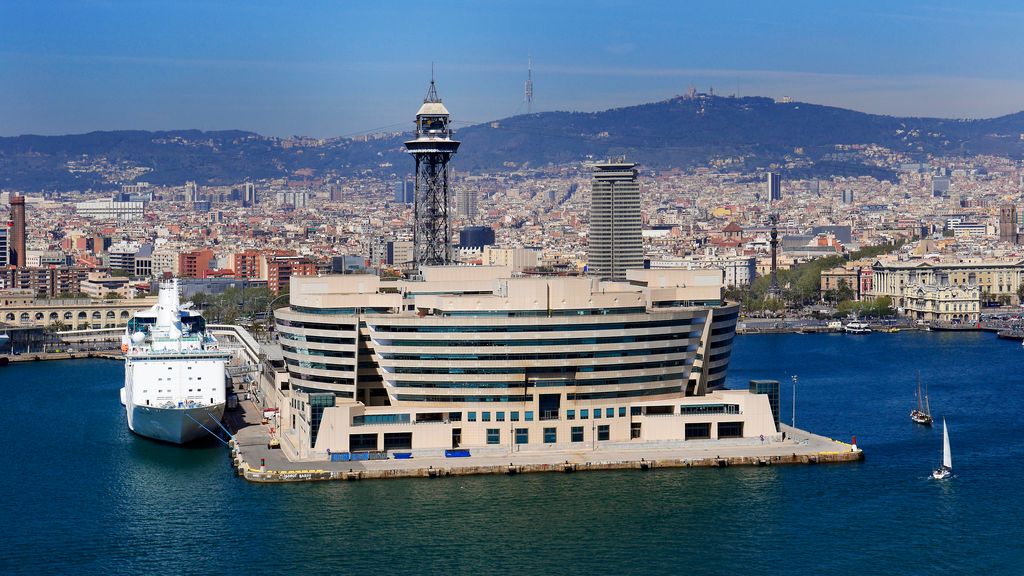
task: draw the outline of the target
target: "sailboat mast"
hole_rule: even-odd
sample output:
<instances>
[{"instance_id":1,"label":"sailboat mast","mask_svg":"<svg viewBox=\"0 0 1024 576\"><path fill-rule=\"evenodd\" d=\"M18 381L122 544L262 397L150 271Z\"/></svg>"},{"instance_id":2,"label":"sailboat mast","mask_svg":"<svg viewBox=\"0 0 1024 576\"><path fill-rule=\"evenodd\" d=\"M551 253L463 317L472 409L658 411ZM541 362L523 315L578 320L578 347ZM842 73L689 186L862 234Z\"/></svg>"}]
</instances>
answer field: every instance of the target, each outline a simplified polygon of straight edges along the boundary
<instances>
[{"instance_id":1,"label":"sailboat mast","mask_svg":"<svg viewBox=\"0 0 1024 576\"><path fill-rule=\"evenodd\" d=\"M930 416L931 415L930 410L930 405L928 395L928 387L926 383L924 402L925 402L925 413Z\"/></svg>"},{"instance_id":2,"label":"sailboat mast","mask_svg":"<svg viewBox=\"0 0 1024 576\"><path fill-rule=\"evenodd\" d=\"M918 372L917 389L916 394L917 406L917 410L920 412L922 409L921 383L920 371Z\"/></svg>"}]
</instances>

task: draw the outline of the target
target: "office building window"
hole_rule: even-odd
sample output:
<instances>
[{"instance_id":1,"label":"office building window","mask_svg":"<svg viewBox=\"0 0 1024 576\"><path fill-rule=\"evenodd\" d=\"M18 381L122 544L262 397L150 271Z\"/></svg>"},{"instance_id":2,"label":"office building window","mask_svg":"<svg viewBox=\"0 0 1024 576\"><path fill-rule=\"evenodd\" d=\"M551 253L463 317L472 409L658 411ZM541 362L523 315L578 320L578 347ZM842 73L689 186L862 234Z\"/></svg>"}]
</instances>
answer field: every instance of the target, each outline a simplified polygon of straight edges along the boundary
<instances>
[{"instance_id":1,"label":"office building window","mask_svg":"<svg viewBox=\"0 0 1024 576\"><path fill-rule=\"evenodd\" d=\"M488 428L486 432L486 440L487 444L491 445L495 445L500 444L500 429L496 428Z\"/></svg>"},{"instance_id":2,"label":"office building window","mask_svg":"<svg viewBox=\"0 0 1024 576\"><path fill-rule=\"evenodd\" d=\"M528 443L529 431L527 428L515 428L515 442L517 445L526 444Z\"/></svg>"},{"instance_id":3,"label":"office building window","mask_svg":"<svg viewBox=\"0 0 1024 576\"><path fill-rule=\"evenodd\" d=\"M571 428L571 442L584 442L584 428L581 426L575 426Z\"/></svg>"},{"instance_id":4,"label":"office building window","mask_svg":"<svg viewBox=\"0 0 1024 576\"><path fill-rule=\"evenodd\" d=\"M602 412L600 408L595 408L593 411L593 418L596 419L600 419L601 417Z\"/></svg>"},{"instance_id":5,"label":"office building window","mask_svg":"<svg viewBox=\"0 0 1024 576\"><path fill-rule=\"evenodd\" d=\"M718 438L739 438L743 437L743 422L718 422Z\"/></svg>"},{"instance_id":6,"label":"office building window","mask_svg":"<svg viewBox=\"0 0 1024 576\"><path fill-rule=\"evenodd\" d=\"M618 412L618 416L621 417L625 417L626 415L626 407L619 407Z\"/></svg>"},{"instance_id":7,"label":"office building window","mask_svg":"<svg viewBox=\"0 0 1024 576\"><path fill-rule=\"evenodd\" d=\"M597 440L601 441L605 441L609 440L610 436L610 425L599 425L597 428Z\"/></svg>"},{"instance_id":8,"label":"office building window","mask_svg":"<svg viewBox=\"0 0 1024 576\"><path fill-rule=\"evenodd\" d=\"M575 410L567 410L566 412L566 416L567 420L575 420L576 414Z\"/></svg>"},{"instance_id":9,"label":"office building window","mask_svg":"<svg viewBox=\"0 0 1024 576\"><path fill-rule=\"evenodd\" d=\"M525 414L525 420L528 421L533 421L534 419L534 412L532 411L526 411Z\"/></svg>"},{"instance_id":10,"label":"office building window","mask_svg":"<svg viewBox=\"0 0 1024 576\"><path fill-rule=\"evenodd\" d=\"M477 421L477 417L476 412L468 412L468 416L467 417L468 421L473 422Z\"/></svg>"},{"instance_id":11,"label":"office building window","mask_svg":"<svg viewBox=\"0 0 1024 576\"><path fill-rule=\"evenodd\" d=\"M499 411L495 413L495 419L496 421L501 422L505 421L505 412L503 411Z\"/></svg>"},{"instance_id":12,"label":"office building window","mask_svg":"<svg viewBox=\"0 0 1024 576\"><path fill-rule=\"evenodd\" d=\"M412 432L405 432L403 433L384 433L384 450L412 449Z\"/></svg>"},{"instance_id":13,"label":"office building window","mask_svg":"<svg viewBox=\"0 0 1024 576\"><path fill-rule=\"evenodd\" d=\"M519 421L520 419L520 415L518 411L513 411L510 413L511 417L511 421Z\"/></svg>"},{"instance_id":14,"label":"office building window","mask_svg":"<svg viewBox=\"0 0 1024 576\"><path fill-rule=\"evenodd\" d=\"M604 415L608 418L613 418L614 416L614 408L610 407L606 409L606 414Z\"/></svg>"},{"instance_id":15,"label":"office building window","mask_svg":"<svg viewBox=\"0 0 1024 576\"><path fill-rule=\"evenodd\" d=\"M552 444L557 442L557 430L555 427L543 428L544 443Z\"/></svg>"},{"instance_id":16,"label":"office building window","mask_svg":"<svg viewBox=\"0 0 1024 576\"><path fill-rule=\"evenodd\" d=\"M482 417L482 421L487 422L491 421L491 415L489 411L485 411L481 413Z\"/></svg>"},{"instance_id":17,"label":"office building window","mask_svg":"<svg viewBox=\"0 0 1024 576\"><path fill-rule=\"evenodd\" d=\"M585 420L589 418L589 410L587 409L581 409L580 412L580 418L581 420Z\"/></svg>"},{"instance_id":18,"label":"office building window","mask_svg":"<svg viewBox=\"0 0 1024 576\"><path fill-rule=\"evenodd\" d=\"M641 438L641 423L637 422L631 422L631 439L637 439Z\"/></svg>"},{"instance_id":19,"label":"office building window","mask_svg":"<svg viewBox=\"0 0 1024 576\"><path fill-rule=\"evenodd\" d=\"M709 439L710 437L711 423L687 423L685 426L685 440L698 439Z\"/></svg>"}]
</instances>

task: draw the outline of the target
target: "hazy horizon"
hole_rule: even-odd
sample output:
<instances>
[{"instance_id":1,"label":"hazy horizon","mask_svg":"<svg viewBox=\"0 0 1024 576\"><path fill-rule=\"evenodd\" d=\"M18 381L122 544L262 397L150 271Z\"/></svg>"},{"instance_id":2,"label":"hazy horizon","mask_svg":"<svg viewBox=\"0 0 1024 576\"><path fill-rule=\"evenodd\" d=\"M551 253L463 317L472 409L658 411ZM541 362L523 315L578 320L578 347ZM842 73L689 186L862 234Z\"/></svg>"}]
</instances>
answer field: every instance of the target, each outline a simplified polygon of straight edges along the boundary
<instances>
[{"instance_id":1,"label":"hazy horizon","mask_svg":"<svg viewBox=\"0 0 1024 576\"><path fill-rule=\"evenodd\" d=\"M246 130L270 136L332 137L409 128L435 66L439 92L458 123L480 123L526 112L522 94L529 54L533 57L534 111L596 111L657 101L685 93L690 86L717 94L782 98L885 115L988 119L1024 110L1024 72L1015 61L1024 44L1017 31L1024 25L1024 12L1010 2L986 2L962 8L956 3L919 0L894 6L882 1L856 4L722 2L712 6L654 2L637 5L616 0L551 4L528 0L490 3L440 2L427 5L404 2L379 6L350 4L284 5L268 2L127 2L119 0L39 3L15 0L0 5L0 67L8 90L0 92L0 135L60 135L112 130Z\"/></svg>"}]
</instances>

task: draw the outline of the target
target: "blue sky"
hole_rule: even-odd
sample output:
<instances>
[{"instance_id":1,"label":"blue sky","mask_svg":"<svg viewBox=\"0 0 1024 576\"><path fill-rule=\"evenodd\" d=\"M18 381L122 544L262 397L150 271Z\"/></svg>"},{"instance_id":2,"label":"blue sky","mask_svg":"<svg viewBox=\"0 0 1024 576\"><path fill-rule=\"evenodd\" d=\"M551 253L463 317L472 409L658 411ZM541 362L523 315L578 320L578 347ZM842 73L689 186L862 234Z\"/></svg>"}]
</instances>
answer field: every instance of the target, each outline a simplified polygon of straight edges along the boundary
<instances>
[{"instance_id":1,"label":"blue sky","mask_svg":"<svg viewBox=\"0 0 1024 576\"><path fill-rule=\"evenodd\" d=\"M1015 2L849 1L674 2L598 0L424 2L149 0L118 1L3 0L0 4L0 134L56 134L115 129L245 129L272 135L337 136L409 125L429 81L431 61L435 62L439 91L458 122L488 121L521 111L528 53L534 54L535 110L597 110L664 99L685 92L689 85L718 92L782 97L888 114L957 117L987 117L1024 110L1024 5Z\"/></svg>"}]
</instances>

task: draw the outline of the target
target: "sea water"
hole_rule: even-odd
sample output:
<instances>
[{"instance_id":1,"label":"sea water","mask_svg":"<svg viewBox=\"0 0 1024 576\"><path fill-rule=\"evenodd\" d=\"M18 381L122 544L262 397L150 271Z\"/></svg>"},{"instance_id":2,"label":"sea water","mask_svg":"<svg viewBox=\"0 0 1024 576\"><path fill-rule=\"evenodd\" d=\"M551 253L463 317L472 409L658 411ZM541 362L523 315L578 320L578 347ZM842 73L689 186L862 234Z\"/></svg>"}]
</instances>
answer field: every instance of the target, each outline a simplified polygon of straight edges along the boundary
<instances>
[{"instance_id":1,"label":"sea water","mask_svg":"<svg viewBox=\"0 0 1024 576\"><path fill-rule=\"evenodd\" d=\"M985 333L930 333L864 335L758 335L737 337L728 382L742 388L752 378L778 379L782 385L782 421L793 419L793 375L797 376L795 415L798 427L849 442L855 434L867 460L854 464L631 471L294 484L253 485L233 475L227 450L215 441L187 448L161 444L130 434L118 396L123 377L123 364L105 359L26 363L0 368L3 470L0 474L0 573L239 574L327 573L348 574L435 573L514 574L914 574L937 573L1024 574L1024 379L1021 346ZM949 424L955 477L945 482L929 480L930 471L941 462L941 419ZM918 375L929 391L936 426L924 427L910 421Z\"/></svg>"}]
</instances>

